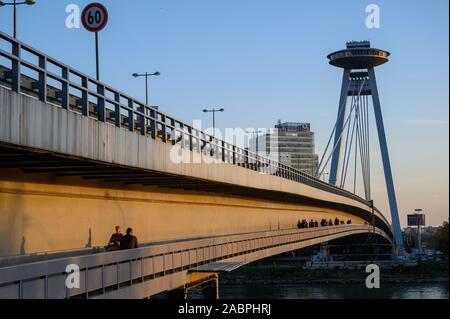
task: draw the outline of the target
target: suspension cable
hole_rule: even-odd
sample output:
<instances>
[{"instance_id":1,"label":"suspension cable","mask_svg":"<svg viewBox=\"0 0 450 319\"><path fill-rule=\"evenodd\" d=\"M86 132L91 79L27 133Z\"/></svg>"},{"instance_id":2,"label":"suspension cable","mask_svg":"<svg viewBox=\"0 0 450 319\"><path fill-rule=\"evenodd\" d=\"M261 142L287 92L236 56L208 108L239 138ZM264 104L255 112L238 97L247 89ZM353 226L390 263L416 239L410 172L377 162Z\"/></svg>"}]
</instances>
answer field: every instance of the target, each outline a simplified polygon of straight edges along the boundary
<instances>
[{"instance_id":1,"label":"suspension cable","mask_svg":"<svg viewBox=\"0 0 450 319\"><path fill-rule=\"evenodd\" d=\"M317 172L319 172L326 153L331 142L332 138L334 135L337 127L338 121L344 111L345 111L342 105L339 105L339 109L338 116L335 122L335 124L330 136L327 144L320 161L317 167ZM350 87L351 81L349 81L346 91L347 93ZM343 102L345 105L347 97L347 95L345 99ZM317 177L321 178L319 177L323 174L321 173L316 176Z\"/></svg>"},{"instance_id":2,"label":"suspension cable","mask_svg":"<svg viewBox=\"0 0 450 319\"><path fill-rule=\"evenodd\" d=\"M370 153L370 131L369 112L369 99L367 95L366 98L366 110L367 134L367 152L368 156L367 158L368 164L367 162L368 170L368 176L369 198L367 199L371 200L371 180Z\"/></svg>"},{"instance_id":3,"label":"suspension cable","mask_svg":"<svg viewBox=\"0 0 450 319\"><path fill-rule=\"evenodd\" d=\"M349 137L352 119L350 116L350 122L347 128L347 132L345 142L344 155L342 168L341 172L341 176L340 187L343 188L343 180L345 180L344 176L345 172L346 163L348 156L347 156L349 141ZM351 104L353 107L354 101L354 91L353 89L352 94Z\"/></svg>"},{"instance_id":4,"label":"suspension cable","mask_svg":"<svg viewBox=\"0 0 450 319\"><path fill-rule=\"evenodd\" d=\"M359 146L360 151L360 155L362 172L363 182L366 200L368 196L367 189L368 191L367 182L366 150L365 128L364 124L365 122L364 108L363 105L358 104L358 109L359 113L358 120L358 132L359 140L360 148Z\"/></svg>"},{"instance_id":5,"label":"suspension cable","mask_svg":"<svg viewBox=\"0 0 450 319\"><path fill-rule=\"evenodd\" d=\"M351 115L355 107L358 103L355 103L355 105L352 105L351 109L344 124L342 131L335 144L322 169L319 174L319 176L321 176L329 161L340 141L347 125ZM358 92L358 94L357 98L358 102L362 91L363 86L365 82L365 78Z\"/></svg>"},{"instance_id":6,"label":"suspension cable","mask_svg":"<svg viewBox=\"0 0 450 319\"><path fill-rule=\"evenodd\" d=\"M358 149L359 131L359 122L358 124L359 110L357 109L356 108L355 115L356 131L355 147L354 162L355 160L354 171L354 192L352 193L356 194L357 172L357 163Z\"/></svg>"},{"instance_id":7,"label":"suspension cable","mask_svg":"<svg viewBox=\"0 0 450 319\"><path fill-rule=\"evenodd\" d=\"M341 180L341 188L344 188L346 182L349 164L351 159L351 153L354 139L356 126L357 122L356 113L355 111L355 117L353 123L352 133L351 135L347 158L347 162L343 164L345 165L345 171Z\"/></svg>"},{"instance_id":8,"label":"suspension cable","mask_svg":"<svg viewBox=\"0 0 450 319\"><path fill-rule=\"evenodd\" d=\"M368 148L369 142L369 132L368 128L369 124L368 119L368 98L366 95L363 99L361 107L361 129L360 127L361 135L361 139L360 143L362 170L364 188L365 192L365 196L368 201L371 197L370 178L370 163L369 146Z\"/></svg>"}]
</instances>

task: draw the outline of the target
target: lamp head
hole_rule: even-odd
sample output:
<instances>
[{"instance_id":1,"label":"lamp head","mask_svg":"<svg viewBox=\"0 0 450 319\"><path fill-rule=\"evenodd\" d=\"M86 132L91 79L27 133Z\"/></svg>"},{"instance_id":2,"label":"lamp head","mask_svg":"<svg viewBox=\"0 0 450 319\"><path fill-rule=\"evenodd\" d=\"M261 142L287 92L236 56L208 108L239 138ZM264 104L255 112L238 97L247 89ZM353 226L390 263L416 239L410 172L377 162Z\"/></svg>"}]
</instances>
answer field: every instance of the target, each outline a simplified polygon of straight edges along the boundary
<instances>
[{"instance_id":1,"label":"lamp head","mask_svg":"<svg viewBox=\"0 0 450 319\"><path fill-rule=\"evenodd\" d=\"M133 73L132 76L135 77L139 77L139 74L137 73Z\"/></svg>"},{"instance_id":2,"label":"lamp head","mask_svg":"<svg viewBox=\"0 0 450 319\"><path fill-rule=\"evenodd\" d=\"M210 112L206 109L203 109L203 112L208 113L206 112Z\"/></svg>"},{"instance_id":3,"label":"lamp head","mask_svg":"<svg viewBox=\"0 0 450 319\"><path fill-rule=\"evenodd\" d=\"M221 112L224 112L225 110L226 109L222 108L218 110Z\"/></svg>"},{"instance_id":4,"label":"lamp head","mask_svg":"<svg viewBox=\"0 0 450 319\"><path fill-rule=\"evenodd\" d=\"M25 3L25 4L29 5L33 5L36 4L36 0L26 0Z\"/></svg>"},{"instance_id":5,"label":"lamp head","mask_svg":"<svg viewBox=\"0 0 450 319\"><path fill-rule=\"evenodd\" d=\"M158 71L157 71L152 74L155 76L159 76L162 74Z\"/></svg>"}]
</instances>

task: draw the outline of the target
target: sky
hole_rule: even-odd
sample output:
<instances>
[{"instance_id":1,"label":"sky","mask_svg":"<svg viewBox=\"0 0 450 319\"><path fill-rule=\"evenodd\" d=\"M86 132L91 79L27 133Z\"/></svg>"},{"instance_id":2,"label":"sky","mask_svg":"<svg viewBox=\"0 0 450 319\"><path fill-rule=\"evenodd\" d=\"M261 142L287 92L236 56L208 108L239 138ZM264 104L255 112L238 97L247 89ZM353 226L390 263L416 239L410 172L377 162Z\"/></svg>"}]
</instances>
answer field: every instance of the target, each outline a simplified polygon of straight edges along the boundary
<instances>
[{"instance_id":1,"label":"sky","mask_svg":"<svg viewBox=\"0 0 450 319\"><path fill-rule=\"evenodd\" d=\"M348 40L370 40L373 47L383 48L391 53L390 62L376 69L377 78L397 195L401 224L406 225L406 214L422 207L429 225L439 225L449 217L449 124L448 120L449 100L449 33L448 0L383 0L309 1L287 0L139 0L127 1L100 1L109 9L109 24L100 34L100 64L102 81L132 96L145 99L144 80L131 77L132 72L160 71L162 76L150 79L150 101L164 111L188 123L197 118L210 126L211 116L200 111L204 108L224 107L226 112L218 114L217 125L219 129L240 127L271 128L277 120L308 122L315 133L317 153L322 154L336 120L342 71L329 65L326 55L343 48ZM91 1L63 0L37 0L37 5L18 7L18 39L83 72L95 76L94 35L82 28L66 28L66 5L77 4L81 10ZM375 204L389 217L388 205L380 156L374 127L372 127L371 151L372 157L372 187ZM366 6L373 3L380 7L380 28L366 28ZM0 7L0 31L12 34L12 8Z\"/></svg>"}]
</instances>

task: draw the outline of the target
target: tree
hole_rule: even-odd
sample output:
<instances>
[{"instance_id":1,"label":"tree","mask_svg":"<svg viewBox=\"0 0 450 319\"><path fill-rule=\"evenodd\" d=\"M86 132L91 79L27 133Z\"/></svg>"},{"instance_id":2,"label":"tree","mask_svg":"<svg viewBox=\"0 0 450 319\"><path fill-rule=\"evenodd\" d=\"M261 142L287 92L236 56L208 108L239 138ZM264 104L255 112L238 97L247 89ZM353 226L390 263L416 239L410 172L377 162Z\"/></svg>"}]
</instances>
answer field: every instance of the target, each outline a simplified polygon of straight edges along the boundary
<instances>
[{"instance_id":1,"label":"tree","mask_svg":"<svg viewBox=\"0 0 450 319\"><path fill-rule=\"evenodd\" d=\"M448 258L449 240L449 222L445 221L444 221L442 229L437 233L437 236L436 249L444 253Z\"/></svg>"},{"instance_id":2,"label":"tree","mask_svg":"<svg viewBox=\"0 0 450 319\"><path fill-rule=\"evenodd\" d=\"M446 221L444 221L442 227L434 234L428 238L427 237L426 243L427 241L427 247L435 249L443 253L448 257L449 241L449 223Z\"/></svg>"}]
</instances>

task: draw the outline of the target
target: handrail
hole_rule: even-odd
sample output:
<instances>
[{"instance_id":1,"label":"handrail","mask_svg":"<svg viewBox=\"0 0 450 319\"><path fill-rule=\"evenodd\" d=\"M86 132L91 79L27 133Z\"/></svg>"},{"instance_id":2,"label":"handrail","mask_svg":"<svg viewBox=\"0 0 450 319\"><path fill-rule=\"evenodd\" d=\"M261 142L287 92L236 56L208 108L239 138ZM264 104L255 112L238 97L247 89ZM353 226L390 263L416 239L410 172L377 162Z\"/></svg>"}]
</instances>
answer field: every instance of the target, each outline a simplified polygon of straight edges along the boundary
<instances>
[{"instance_id":1,"label":"handrail","mask_svg":"<svg viewBox=\"0 0 450 319\"><path fill-rule=\"evenodd\" d=\"M9 293L9 297L20 299L40 296L47 299L66 298L83 295L87 298L100 290L100 295L105 295L110 288L118 290L126 283L131 285L178 272L187 271L201 265L252 253L258 251L334 236L342 236L373 231L370 225L344 225L310 229L291 229L240 234L233 234L222 236L152 245L130 250L107 252L89 255L75 256L0 268L0 296L2 291ZM80 277L84 279L81 287L72 291L66 288L65 283L68 265L77 265L80 270ZM380 229L376 228L375 233L389 240L388 236Z\"/></svg>"},{"instance_id":2,"label":"handrail","mask_svg":"<svg viewBox=\"0 0 450 319\"><path fill-rule=\"evenodd\" d=\"M118 127L126 127L130 131L176 145L210 156L225 163L236 165L255 171L280 177L352 199L369 206L370 202L348 191L327 183L315 177L286 165L262 156L224 141L197 129L161 111L156 107L148 105L93 78L63 63L0 31L0 63L0 85L8 88L18 93L28 95L38 99L43 102L52 104L68 110L76 111L85 116L95 117L98 121L111 123ZM37 73L37 79L23 74L22 69L27 69L33 73ZM1 72L2 64L2 58L10 61L11 68L3 66L4 72ZM11 47L10 52L1 49L1 44L9 43ZM25 87L23 84L25 76L30 83L30 87ZM29 60L23 56L34 56L35 62ZM382 217L388 223L379 210L375 209ZM59 73L53 70L59 68ZM80 92L78 96L74 91ZM78 81L73 80L78 77Z\"/></svg>"}]
</instances>

